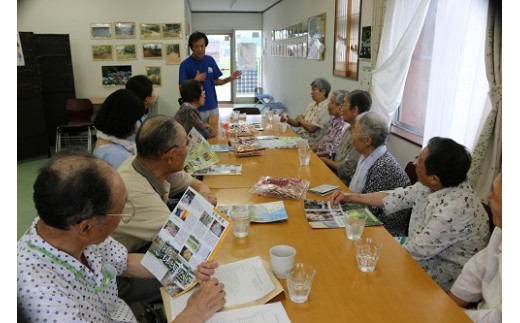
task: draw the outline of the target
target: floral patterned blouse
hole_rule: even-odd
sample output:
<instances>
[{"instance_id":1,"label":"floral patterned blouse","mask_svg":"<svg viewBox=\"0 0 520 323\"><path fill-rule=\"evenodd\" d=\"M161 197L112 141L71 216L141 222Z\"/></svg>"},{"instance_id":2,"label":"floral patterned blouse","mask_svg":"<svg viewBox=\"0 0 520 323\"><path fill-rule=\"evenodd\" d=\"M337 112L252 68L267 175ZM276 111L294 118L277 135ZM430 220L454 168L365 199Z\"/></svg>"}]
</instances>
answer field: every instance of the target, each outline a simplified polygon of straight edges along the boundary
<instances>
[{"instance_id":1,"label":"floral patterned blouse","mask_svg":"<svg viewBox=\"0 0 520 323\"><path fill-rule=\"evenodd\" d=\"M305 120L316 126L320 128L314 132L309 132L302 127L297 127L295 130L296 134L302 138L308 140L309 146L313 146L317 141L323 134L323 129L330 120L330 116L328 112L328 107L329 99L325 99L325 100L317 104L314 101L308 105L306 110L303 115Z\"/></svg>"},{"instance_id":2,"label":"floral patterned blouse","mask_svg":"<svg viewBox=\"0 0 520 323\"><path fill-rule=\"evenodd\" d=\"M480 201L467 181L456 186L444 188L435 192L418 182L414 185L406 188L399 188L389 192L390 194L383 199L386 214L407 208L412 208L408 239L403 246L408 250L411 255L423 268L446 292L447 292L460 273L464 264L475 254L486 246L489 236L489 219Z\"/></svg>"},{"instance_id":3,"label":"floral patterned blouse","mask_svg":"<svg viewBox=\"0 0 520 323\"><path fill-rule=\"evenodd\" d=\"M327 153L326 157L330 158L336 151L343 138L345 132L349 125L343 121L343 117L339 116L329 121L328 125L322 134L324 134L317 149L317 153Z\"/></svg>"}]
</instances>

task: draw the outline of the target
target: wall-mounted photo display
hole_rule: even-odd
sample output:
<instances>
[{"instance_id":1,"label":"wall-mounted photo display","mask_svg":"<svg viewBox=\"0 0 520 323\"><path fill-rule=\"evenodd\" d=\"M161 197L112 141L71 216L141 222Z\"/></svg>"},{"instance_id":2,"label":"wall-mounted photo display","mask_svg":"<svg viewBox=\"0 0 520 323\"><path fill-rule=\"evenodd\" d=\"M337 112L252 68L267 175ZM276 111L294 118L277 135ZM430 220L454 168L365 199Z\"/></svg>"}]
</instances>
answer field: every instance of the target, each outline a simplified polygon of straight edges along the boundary
<instances>
[{"instance_id":1,"label":"wall-mounted photo display","mask_svg":"<svg viewBox=\"0 0 520 323\"><path fill-rule=\"evenodd\" d=\"M160 43L145 43L147 44L142 44L143 58L162 58L162 44Z\"/></svg>"},{"instance_id":2,"label":"wall-mounted photo display","mask_svg":"<svg viewBox=\"0 0 520 323\"><path fill-rule=\"evenodd\" d=\"M145 66L146 71L146 75L152 82L155 85L161 86L161 67L159 66L147 66L146 68Z\"/></svg>"},{"instance_id":3,"label":"wall-mounted photo display","mask_svg":"<svg viewBox=\"0 0 520 323\"><path fill-rule=\"evenodd\" d=\"M117 60L135 60L137 59L136 46L135 44L124 44L122 45L115 45L115 49L116 57Z\"/></svg>"},{"instance_id":4,"label":"wall-mounted photo display","mask_svg":"<svg viewBox=\"0 0 520 323\"><path fill-rule=\"evenodd\" d=\"M326 23L326 13L324 13L319 15L308 18L308 46L307 59L313 59L322 60L324 59L325 45L325 41L326 29L325 31Z\"/></svg>"},{"instance_id":5,"label":"wall-mounted photo display","mask_svg":"<svg viewBox=\"0 0 520 323\"><path fill-rule=\"evenodd\" d=\"M118 39L134 39L136 35L135 34L135 23L133 22L116 22L114 23L115 33L115 38Z\"/></svg>"},{"instance_id":6,"label":"wall-mounted photo display","mask_svg":"<svg viewBox=\"0 0 520 323\"><path fill-rule=\"evenodd\" d=\"M156 23L141 23L140 26L140 33L141 39L154 39L161 38L162 36L160 24Z\"/></svg>"},{"instance_id":7,"label":"wall-mounted photo display","mask_svg":"<svg viewBox=\"0 0 520 323\"><path fill-rule=\"evenodd\" d=\"M128 80L132 77L132 65L120 65L118 66L101 66L102 74L102 85L107 86L125 85Z\"/></svg>"},{"instance_id":8,"label":"wall-mounted photo display","mask_svg":"<svg viewBox=\"0 0 520 323\"><path fill-rule=\"evenodd\" d=\"M359 58L371 58L371 26L364 26L366 27L362 27L361 38L361 42L359 52Z\"/></svg>"},{"instance_id":9,"label":"wall-mounted photo display","mask_svg":"<svg viewBox=\"0 0 520 323\"><path fill-rule=\"evenodd\" d=\"M162 24L161 25L162 37L165 38L182 38L182 24L180 23L164 23Z\"/></svg>"},{"instance_id":10,"label":"wall-mounted photo display","mask_svg":"<svg viewBox=\"0 0 520 323\"><path fill-rule=\"evenodd\" d=\"M180 44L165 44L165 52L166 50L165 56L165 60L166 64L171 65L177 65L181 63L180 46Z\"/></svg>"},{"instance_id":11,"label":"wall-mounted photo display","mask_svg":"<svg viewBox=\"0 0 520 323\"><path fill-rule=\"evenodd\" d=\"M112 45L92 45L92 54L93 60L113 60L113 58Z\"/></svg>"},{"instance_id":12,"label":"wall-mounted photo display","mask_svg":"<svg viewBox=\"0 0 520 323\"><path fill-rule=\"evenodd\" d=\"M91 38L94 39L112 39L112 32L111 23L92 23L90 26L90 30Z\"/></svg>"}]
</instances>

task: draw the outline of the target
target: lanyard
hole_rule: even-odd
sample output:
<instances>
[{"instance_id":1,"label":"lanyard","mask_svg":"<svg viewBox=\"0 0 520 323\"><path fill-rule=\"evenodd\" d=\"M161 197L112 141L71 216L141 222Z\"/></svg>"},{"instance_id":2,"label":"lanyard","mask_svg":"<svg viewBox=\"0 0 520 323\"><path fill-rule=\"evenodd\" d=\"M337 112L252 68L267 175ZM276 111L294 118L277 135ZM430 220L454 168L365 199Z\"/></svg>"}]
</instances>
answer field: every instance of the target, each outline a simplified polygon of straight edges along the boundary
<instances>
[{"instance_id":1,"label":"lanyard","mask_svg":"<svg viewBox=\"0 0 520 323\"><path fill-rule=\"evenodd\" d=\"M117 272L114 266L110 264L103 264L101 269L103 277L103 281L101 286L95 286L95 284L89 283L85 278L83 274L76 268L70 264L64 261L53 254L49 251L39 246L35 245L29 241L27 241L27 245L33 250L37 251L46 256L53 261L63 266L64 268L73 273L76 278L77 279L88 285L95 288L96 292L100 292L107 287L117 274Z\"/></svg>"}]
</instances>

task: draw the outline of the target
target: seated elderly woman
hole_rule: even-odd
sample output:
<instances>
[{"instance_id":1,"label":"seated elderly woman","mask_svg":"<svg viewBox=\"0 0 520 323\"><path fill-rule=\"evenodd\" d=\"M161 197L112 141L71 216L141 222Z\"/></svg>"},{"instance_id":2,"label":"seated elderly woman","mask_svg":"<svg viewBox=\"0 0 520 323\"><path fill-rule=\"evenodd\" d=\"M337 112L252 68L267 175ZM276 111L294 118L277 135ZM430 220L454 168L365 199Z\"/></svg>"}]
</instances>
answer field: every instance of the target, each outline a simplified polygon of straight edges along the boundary
<instances>
[{"instance_id":1,"label":"seated elderly woman","mask_svg":"<svg viewBox=\"0 0 520 323\"><path fill-rule=\"evenodd\" d=\"M95 116L94 123L97 139L93 154L98 157L106 161L116 169L129 157L136 154L136 147L133 138L140 124L141 119L145 113L145 105L131 90L121 89L114 92L107 97L100 109Z\"/></svg>"},{"instance_id":2,"label":"seated elderly woman","mask_svg":"<svg viewBox=\"0 0 520 323\"><path fill-rule=\"evenodd\" d=\"M324 126L329 122L330 118L327 107L329 101L328 96L331 89L330 83L325 78L317 78L311 82L311 95L313 102L310 103L304 113L292 118L285 114L281 116L280 121L285 122L294 127L297 135L302 138L308 140L309 146L313 146L322 136Z\"/></svg>"},{"instance_id":3,"label":"seated elderly woman","mask_svg":"<svg viewBox=\"0 0 520 323\"><path fill-rule=\"evenodd\" d=\"M391 153L387 150L386 143L389 132L386 120L379 114L375 112L366 112L358 115L355 122L351 127L353 144L355 148L361 155L355 172L349 185L352 192L357 193L368 193L389 190L410 185L410 181L406 173ZM396 212L392 214L386 215L381 207L370 207L371 211L380 219L387 230L394 236L407 236L410 217L410 210L408 209Z\"/></svg>"},{"instance_id":4,"label":"seated elderly woman","mask_svg":"<svg viewBox=\"0 0 520 323\"><path fill-rule=\"evenodd\" d=\"M343 120L342 107L344 100L348 93L346 90L334 90L331 95L328 105L328 111L331 119L324 129L322 138L312 146L312 149L318 156L323 157L332 158L343 138L344 134L348 127L348 124Z\"/></svg>"},{"instance_id":5,"label":"seated elderly woman","mask_svg":"<svg viewBox=\"0 0 520 323\"><path fill-rule=\"evenodd\" d=\"M192 128L196 129L207 139L215 136L207 123L203 123L197 109L205 104L205 93L200 82L193 80L189 80L180 85L180 91L182 102L180 107L174 118L178 122L182 125L188 134Z\"/></svg>"}]
</instances>

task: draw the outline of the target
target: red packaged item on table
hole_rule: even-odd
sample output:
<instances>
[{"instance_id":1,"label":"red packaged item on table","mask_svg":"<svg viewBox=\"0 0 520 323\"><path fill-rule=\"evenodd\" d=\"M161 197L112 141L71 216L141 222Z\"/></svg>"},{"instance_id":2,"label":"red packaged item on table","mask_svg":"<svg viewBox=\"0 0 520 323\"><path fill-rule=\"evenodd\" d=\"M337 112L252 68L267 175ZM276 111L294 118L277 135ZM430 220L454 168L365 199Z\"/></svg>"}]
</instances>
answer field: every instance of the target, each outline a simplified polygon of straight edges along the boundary
<instances>
[{"instance_id":1,"label":"red packaged item on table","mask_svg":"<svg viewBox=\"0 0 520 323\"><path fill-rule=\"evenodd\" d=\"M299 200L304 198L308 189L310 182L304 179L293 178L262 176L253 186L250 191L250 193L254 193L265 196L286 199L292 199Z\"/></svg>"}]
</instances>

